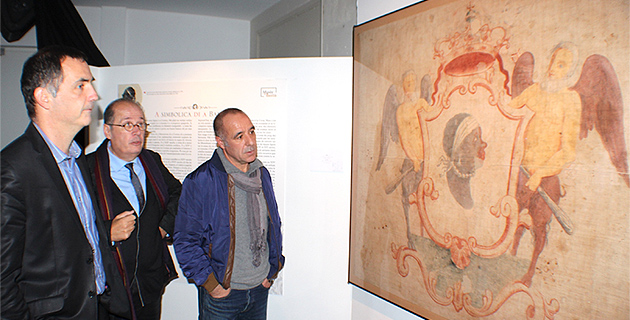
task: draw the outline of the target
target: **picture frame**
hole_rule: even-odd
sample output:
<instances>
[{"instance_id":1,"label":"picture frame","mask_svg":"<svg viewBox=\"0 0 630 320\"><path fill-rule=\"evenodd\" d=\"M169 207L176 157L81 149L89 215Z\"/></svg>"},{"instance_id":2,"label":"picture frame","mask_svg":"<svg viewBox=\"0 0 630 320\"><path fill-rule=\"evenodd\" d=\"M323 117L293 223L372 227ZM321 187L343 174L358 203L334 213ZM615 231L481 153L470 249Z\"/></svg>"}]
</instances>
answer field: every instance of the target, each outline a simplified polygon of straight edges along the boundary
<instances>
[{"instance_id":1,"label":"picture frame","mask_svg":"<svg viewBox=\"0 0 630 320\"><path fill-rule=\"evenodd\" d=\"M629 233L630 184L628 173L627 144L630 139L630 62L629 3L625 1L560 1L426 0L354 27L354 60L352 178L349 283L427 319L521 319L626 318L630 312Z\"/></svg>"}]
</instances>

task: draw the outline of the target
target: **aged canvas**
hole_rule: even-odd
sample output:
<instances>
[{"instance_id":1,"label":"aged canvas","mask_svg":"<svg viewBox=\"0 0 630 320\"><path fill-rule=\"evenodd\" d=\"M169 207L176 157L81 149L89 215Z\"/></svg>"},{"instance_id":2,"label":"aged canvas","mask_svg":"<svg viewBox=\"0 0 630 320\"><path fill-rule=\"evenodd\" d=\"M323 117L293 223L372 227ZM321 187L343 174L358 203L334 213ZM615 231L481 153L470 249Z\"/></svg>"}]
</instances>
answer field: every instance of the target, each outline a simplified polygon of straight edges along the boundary
<instances>
[{"instance_id":1,"label":"aged canvas","mask_svg":"<svg viewBox=\"0 0 630 320\"><path fill-rule=\"evenodd\" d=\"M625 0L532 1L528 0L427 0L354 28L354 94L350 282L427 319L627 319L630 312L630 224L630 186L627 149L630 138L630 68L629 2Z\"/></svg>"}]
</instances>

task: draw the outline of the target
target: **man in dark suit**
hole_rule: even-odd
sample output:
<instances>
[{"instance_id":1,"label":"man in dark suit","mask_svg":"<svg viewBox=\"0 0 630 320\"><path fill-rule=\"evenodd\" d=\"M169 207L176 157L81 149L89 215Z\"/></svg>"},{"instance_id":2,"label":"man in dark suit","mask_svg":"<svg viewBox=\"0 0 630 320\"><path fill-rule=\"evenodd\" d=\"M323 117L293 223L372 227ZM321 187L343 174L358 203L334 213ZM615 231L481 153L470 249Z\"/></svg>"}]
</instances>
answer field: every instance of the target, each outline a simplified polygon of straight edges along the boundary
<instances>
[{"instance_id":1,"label":"man in dark suit","mask_svg":"<svg viewBox=\"0 0 630 320\"><path fill-rule=\"evenodd\" d=\"M159 154L144 148L147 125L142 107L133 100L123 98L111 102L104 112L104 133L107 138L96 151L87 156L88 164L91 169L105 222L110 232L115 249L114 255L125 283L136 319L159 319L161 312L161 300L164 289L168 282L177 276L166 242L173 232L179 197L181 192L181 184L164 165Z\"/></svg>"},{"instance_id":2,"label":"man in dark suit","mask_svg":"<svg viewBox=\"0 0 630 320\"><path fill-rule=\"evenodd\" d=\"M81 149L73 139L77 132L90 123L93 106L98 97L92 84L93 78L84 55L75 49L63 47L50 47L39 51L25 62L21 82L21 87L31 122L23 134L1 151L1 314L3 319L107 319L110 312L122 317L130 315L130 306L124 295L124 288L110 253L110 242L101 219L97 219L99 212L87 165Z\"/></svg>"}]
</instances>

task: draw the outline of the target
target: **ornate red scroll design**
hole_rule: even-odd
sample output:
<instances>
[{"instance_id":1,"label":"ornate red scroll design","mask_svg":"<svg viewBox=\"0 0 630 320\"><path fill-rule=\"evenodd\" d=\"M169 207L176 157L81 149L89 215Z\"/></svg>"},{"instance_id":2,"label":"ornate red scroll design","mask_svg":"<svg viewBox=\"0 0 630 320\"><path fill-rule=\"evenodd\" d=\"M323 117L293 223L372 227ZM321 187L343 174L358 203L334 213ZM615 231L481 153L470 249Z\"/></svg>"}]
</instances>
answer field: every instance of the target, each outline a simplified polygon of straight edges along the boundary
<instances>
[{"instance_id":1,"label":"ornate red scroll design","mask_svg":"<svg viewBox=\"0 0 630 320\"><path fill-rule=\"evenodd\" d=\"M526 319L554 319L560 308L559 303L556 298L547 300L540 291L528 287L516 280L512 282L500 290L495 296L491 290L486 290L482 298L482 307L475 307L472 302L472 298L470 294L464 291L461 280L439 293L436 287L438 281L435 272L429 272L422 261L421 253L406 246L398 246L392 242L391 246L392 256L396 261L398 273L405 278L410 274L410 269L409 260L416 262L419 267L421 273L424 286L431 299L438 304L444 306L452 305L455 311L460 312L463 310L468 314L474 317L482 317L491 315L508 302L509 299L524 295L530 300L523 311Z\"/></svg>"}]
</instances>

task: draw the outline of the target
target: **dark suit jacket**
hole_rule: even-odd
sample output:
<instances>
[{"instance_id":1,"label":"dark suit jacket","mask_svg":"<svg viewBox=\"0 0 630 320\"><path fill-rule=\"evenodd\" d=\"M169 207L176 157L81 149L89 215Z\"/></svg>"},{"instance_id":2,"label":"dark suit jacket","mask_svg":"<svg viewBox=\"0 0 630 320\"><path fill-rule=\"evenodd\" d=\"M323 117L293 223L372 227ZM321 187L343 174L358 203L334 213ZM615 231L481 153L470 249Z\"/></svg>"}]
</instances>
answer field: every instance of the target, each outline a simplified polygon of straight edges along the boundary
<instances>
[{"instance_id":1,"label":"dark suit jacket","mask_svg":"<svg viewBox=\"0 0 630 320\"><path fill-rule=\"evenodd\" d=\"M48 146L33 124L29 124L24 134L2 150L1 157L1 301L1 314L3 319L53 318L58 319L96 319L99 298L96 293L92 248L86 236L78 214L61 173ZM130 311L122 282L111 255L108 237L101 219L96 219L108 289L100 298L112 313L127 317ZM90 194L96 214L100 214L85 159L82 155L77 160Z\"/></svg>"},{"instance_id":2,"label":"dark suit jacket","mask_svg":"<svg viewBox=\"0 0 630 320\"><path fill-rule=\"evenodd\" d=\"M166 284L177 276L173 261L169 251L159 231L160 226L168 233L172 234L174 230L174 222L182 187L180 181L172 175L164 165L159 154L150 150L144 149L139 156L146 174L146 203L136 223L136 227L129 238L116 244L117 250L115 258L120 260L124 268L118 268L122 271L131 292L139 290L131 285L140 287L139 291L145 304L150 304L160 299ZM110 210L103 215L106 228L111 228L112 219L120 213L134 209L111 178L110 172L108 144L110 140L106 139L97 150L86 157L90 169L102 210Z\"/></svg>"}]
</instances>

